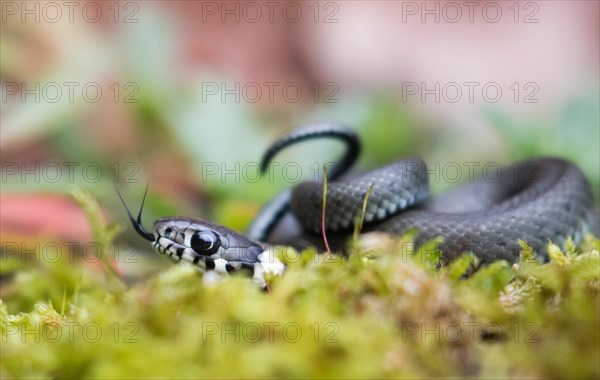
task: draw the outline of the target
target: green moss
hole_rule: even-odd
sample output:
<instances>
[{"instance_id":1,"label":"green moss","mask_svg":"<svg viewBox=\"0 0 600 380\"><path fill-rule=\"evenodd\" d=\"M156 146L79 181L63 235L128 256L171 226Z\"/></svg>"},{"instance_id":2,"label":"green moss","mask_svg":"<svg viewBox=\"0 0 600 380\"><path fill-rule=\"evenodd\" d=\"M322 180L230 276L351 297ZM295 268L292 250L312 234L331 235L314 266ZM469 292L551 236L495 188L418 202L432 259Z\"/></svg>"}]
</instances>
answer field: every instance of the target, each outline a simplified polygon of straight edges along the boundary
<instances>
[{"instance_id":1,"label":"green moss","mask_svg":"<svg viewBox=\"0 0 600 380\"><path fill-rule=\"evenodd\" d=\"M289 266L285 276L271 279L268 293L255 288L247 277L236 276L206 285L193 267L186 265L167 266L159 273L126 287L110 269L110 259L100 274L92 267L65 261L19 269L13 290L0 306L2 352L1 377L84 378L199 377L222 378L255 377L421 377L599 377L600 257L597 239L589 238L579 248L569 243L565 252L549 243L550 263L542 265L531 259L533 252L524 245L522 263L511 266L502 261L483 267L465 279L476 260L468 254L440 269L436 241L414 252L411 235L395 239L381 235L364 235L355 243L348 259L308 250L302 253L279 247L276 254ZM107 253L117 227L104 224L94 200L81 192L76 195L92 222L95 237Z\"/></svg>"}]
</instances>

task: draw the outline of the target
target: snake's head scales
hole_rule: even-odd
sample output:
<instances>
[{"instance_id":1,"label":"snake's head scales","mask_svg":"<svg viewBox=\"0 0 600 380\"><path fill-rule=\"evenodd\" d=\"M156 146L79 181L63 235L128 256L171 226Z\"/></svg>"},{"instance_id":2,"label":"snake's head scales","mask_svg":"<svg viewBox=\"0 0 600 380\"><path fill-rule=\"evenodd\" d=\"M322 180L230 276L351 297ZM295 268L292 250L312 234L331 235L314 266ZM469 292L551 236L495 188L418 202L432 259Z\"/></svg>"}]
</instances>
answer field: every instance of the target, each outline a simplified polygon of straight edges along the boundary
<instances>
[{"instance_id":1,"label":"snake's head scales","mask_svg":"<svg viewBox=\"0 0 600 380\"><path fill-rule=\"evenodd\" d=\"M219 275L226 275L233 272L242 271L248 271L253 277L253 281L263 288L266 284L263 277L264 273L282 274L286 267L274 256L272 248L266 245L255 242L240 234L230 229L203 219L194 217L166 217L158 220L153 225L152 232L154 239L152 244L156 251L176 262L184 261L194 265L203 271L212 271Z\"/></svg>"},{"instance_id":2,"label":"snake's head scales","mask_svg":"<svg viewBox=\"0 0 600 380\"><path fill-rule=\"evenodd\" d=\"M214 270L220 273L227 273L246 268L258 261L258 257L264 250L263 246L248 239L244 236L224 227L200 218L188 217L167 217L157 220L154 224L152 230L155 237L153 245L158 252L167 256L175 261L185 261L196 265L203 266L207 270Z\"/></svg>"},{"instance_id":3,"label":"snake's head scales","mask_svg":"<svg viewBox=\"0 0 600 380\"><path fill-rule=\"evenodd\" d=\"M126 210L131 223L134 228L139 235L150 242L155 250L175 262L186 262L193 265L203 272L210 271L221 276L238 271L246 271L251 274L255 283L260 286L265 287L264 273L280 275L285 271L285 266L274 254L271 246L253 241L242 235L228 228L211 222L201 218L191 217L169 217L161 218L154 222L152 229L148 231L142 224L141 219L144 201L147 193L147 187L141 207L135 219L118 191L117 192Z\"/></svg>"}]
</instances>

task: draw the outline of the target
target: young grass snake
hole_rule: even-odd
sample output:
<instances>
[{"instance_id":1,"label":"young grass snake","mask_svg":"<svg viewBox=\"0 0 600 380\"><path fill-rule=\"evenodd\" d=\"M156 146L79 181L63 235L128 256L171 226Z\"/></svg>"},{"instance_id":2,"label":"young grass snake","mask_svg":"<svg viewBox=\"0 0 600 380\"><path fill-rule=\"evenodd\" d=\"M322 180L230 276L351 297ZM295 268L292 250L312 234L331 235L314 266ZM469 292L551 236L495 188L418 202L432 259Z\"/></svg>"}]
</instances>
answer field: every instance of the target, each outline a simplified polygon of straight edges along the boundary
<instances>
[{"instance_id":1,"label":"young grass snake","mask_svg":"<svg viewBox=\"0 0 600 380\"><path fill-rule=\"evenodd\" d=\"M188 262L203 270L224 274L248 269L257 284L264 286L263 273L281 274L285 268L269 248L278 238L270 236L285 215L290 213L301 227L301 233L285 243L302 247L313 245L322 248L321 227L323 222L328 237L339 243L334 249L340 249L352 233L355 221L362 213L364 199L370 186L374 184L367 199L362 232L378 231L394 234L402 234L416 228L416 247L433 238L443 237L439 247L446 262L467 251L474 253L483 263L503 259L512 263L518 261L520 250L519 240L524 240L538 253L541 260L547 260L546 247L549 240L563 247L569 236L577 243L588 233L598 234L598 218L594 208L591 186L579 168L564 159L547 157L530 159L502 168L494 177L477 179L433 198L429 198L427 168L419 157L409 157L347 180L342 178L354 164L360 152L360 140L354 131L343 126L331 124L320 124L300 128L279 139L266 151L262 163L263 173L277 153L293 144L310 139L329 138L340 140L346 145L345 154L328 174L327 196L324 222L322 218L323 206L323 183L317 181L305 182L281 193L262 210L245 235L203 219L194 217L165 217L155 221L150 232L141 225L143 202L135 219L120 196L131 222L137 233L150 242L157 251L177 262Z\"/></svg>"}]
</instances>

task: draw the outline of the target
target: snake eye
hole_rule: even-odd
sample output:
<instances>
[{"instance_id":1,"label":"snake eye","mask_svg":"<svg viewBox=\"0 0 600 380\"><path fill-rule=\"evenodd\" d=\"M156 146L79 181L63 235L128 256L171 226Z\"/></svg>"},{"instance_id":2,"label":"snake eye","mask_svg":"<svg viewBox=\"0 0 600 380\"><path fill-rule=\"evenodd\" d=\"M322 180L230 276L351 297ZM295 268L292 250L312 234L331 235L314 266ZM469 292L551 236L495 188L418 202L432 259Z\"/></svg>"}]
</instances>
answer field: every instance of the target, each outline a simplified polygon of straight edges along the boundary
<instances>
[{"instance_id":1,"label":"snake eye","mask_svg":"<svg viewBox=\"0 0 600 380\"><path fill-rule=\"evenodd\" d=\"M202 231L194 233L191 238L191 248L198 253L202 255L211 255L215 253L219 250L220 246L220 239L214 232L210 231Z\"/></svg>"}]
</instances>

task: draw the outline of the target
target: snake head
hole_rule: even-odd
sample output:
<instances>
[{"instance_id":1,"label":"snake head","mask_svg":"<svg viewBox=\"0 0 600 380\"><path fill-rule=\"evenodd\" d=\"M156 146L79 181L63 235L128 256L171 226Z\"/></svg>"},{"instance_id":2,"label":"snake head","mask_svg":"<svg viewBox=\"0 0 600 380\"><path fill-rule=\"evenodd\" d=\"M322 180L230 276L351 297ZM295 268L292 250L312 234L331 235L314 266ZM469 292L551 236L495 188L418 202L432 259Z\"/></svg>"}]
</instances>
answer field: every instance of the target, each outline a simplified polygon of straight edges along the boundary
<instances>
[{"instance_id":1,"label":"snake head","mask_svg":"<svg viewBox=\"0 0 600 380\"><path fill-rule=\"evenodd\" d=\"M155 222L152 229L154 237L153 246L158 252L176 262L184 261L195 265L202 271L213 271L219 275L225 275L233 272L247 270L252 276L255 283L264 288L266 284L263 274L268 273L280 275L284 272L285 266L274 256L273 251L269 246L255 242L232 230L200 218L188 217L167 217L159 219Z\"/></svg>"},{"instance_id":2,"label":"snake head","mask_svg":"<svg viewBox=\"0 0 600 380\"><path fill-rule=\"evenodd\" d=\"M147 193L147 186L142 203L136 219L132 214L117 189L117 192L127 212L130 222L139 235L150 242L156 251L160 254L166 256L175 262L187 262L195 266L202 271L213 271L219 275L224 275L237 271L248 270L253 276L253 281L259 285L265 286L264 273L282 274L286 268L274 255L270 246L253 241L242 235L228 228L200 218L188 217L165 217L154 222L152 229L148 231L142 224L141 219L144 201Z\"/></svg>"},{"instance_id":3,"label":"snake head","mask_svg":"<svg viewBox=\"0 0 600 380\"><path fill-rule=\"evenodd\" d=\"M259 257L264 251L265 247L225 227L200 218L186 217L167 217L159 219L155 222L152 229L154 237L153 246L158 252L177 262L184 261L191 263L205 270L214 270L220 273L229 273L237 270L253 268L254 264L259 261Z\"/></svg>"}]
</instances>

